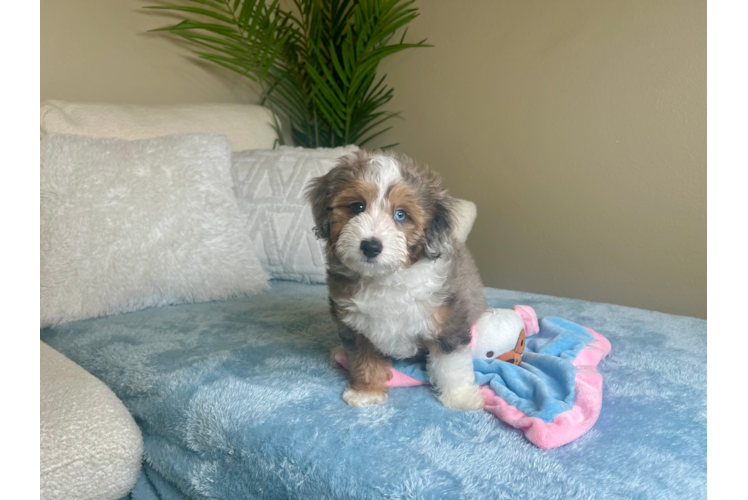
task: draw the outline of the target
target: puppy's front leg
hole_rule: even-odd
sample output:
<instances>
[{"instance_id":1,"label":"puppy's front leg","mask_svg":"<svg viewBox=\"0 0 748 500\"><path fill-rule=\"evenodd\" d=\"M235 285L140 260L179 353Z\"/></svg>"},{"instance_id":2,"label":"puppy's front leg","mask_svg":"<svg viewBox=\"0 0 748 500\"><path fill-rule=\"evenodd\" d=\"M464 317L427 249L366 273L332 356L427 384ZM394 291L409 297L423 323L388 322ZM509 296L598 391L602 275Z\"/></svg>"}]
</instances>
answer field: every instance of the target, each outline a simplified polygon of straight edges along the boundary
<instances>
[{"instance_id":1,"label":"puppy's front leg","mask_svg":"<svg viewBox=\"0 0 748 500\"><path fill-rule=\"evenodd\" d=\"M366 337L354 331L347 327L343 326L340 331L340 336L343 341L351 382L341 397L351 406L356 406L381 403L387 399L386 391L390 388L385 384L392 376L391 368L392 364L390 360L380 353Z\"/></svg>"},{"instance_id":2,"label":"puppy's front leg","mask_svg":"<svg viewBox=\"0 0 748 500\"><path fill-rule=\"evenodd\" d=\"M483 409L484 401L475 380L472 355L469 345L471 340L470 322L467 316L466 308L453 305L446 305L439 310L436 317L436 322L441 325L437 339L428 343L429 353L427 361L427 371L431 382L438 394L438 399L448 408L464 410Z\"/></svg>"},{"instance_id":3,"label":"puppy's front leg","mask_svg":"<svg viewBox=\"0 0 748 500\"><path fill-rule=\"evenodd\" d=\"M427 369L431 383L437 391L439 400L448 408L463 410L471 410L483 408L484 400L475 381L475 377L471 350L465 346L447 353L435 346L429 352L427 363Z\"/></svg>"}]
</instances>

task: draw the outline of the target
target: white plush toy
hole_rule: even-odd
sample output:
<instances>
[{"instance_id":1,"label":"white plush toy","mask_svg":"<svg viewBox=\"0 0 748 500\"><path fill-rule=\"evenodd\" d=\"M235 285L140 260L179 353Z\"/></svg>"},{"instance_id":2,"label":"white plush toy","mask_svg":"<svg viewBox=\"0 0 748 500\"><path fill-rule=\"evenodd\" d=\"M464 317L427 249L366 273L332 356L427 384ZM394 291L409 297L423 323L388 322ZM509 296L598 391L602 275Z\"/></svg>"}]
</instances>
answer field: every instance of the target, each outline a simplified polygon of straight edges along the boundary
<instances>
[{"instance_id":1,"label":"white plush toy","mask_svg":"<svg viewBox=\"0 0 748 500\"><path fill-rule=\"evenodd\" d=\"M504 309L488 308L475 325L471 332L473 337L471 347L474 358L483 359L497 359L510 362L516 365L520 363L525 347L525 337L538 333L539 329L537 317L533 307L518 305L510 309Z\"/></svg>"}]
</instances>

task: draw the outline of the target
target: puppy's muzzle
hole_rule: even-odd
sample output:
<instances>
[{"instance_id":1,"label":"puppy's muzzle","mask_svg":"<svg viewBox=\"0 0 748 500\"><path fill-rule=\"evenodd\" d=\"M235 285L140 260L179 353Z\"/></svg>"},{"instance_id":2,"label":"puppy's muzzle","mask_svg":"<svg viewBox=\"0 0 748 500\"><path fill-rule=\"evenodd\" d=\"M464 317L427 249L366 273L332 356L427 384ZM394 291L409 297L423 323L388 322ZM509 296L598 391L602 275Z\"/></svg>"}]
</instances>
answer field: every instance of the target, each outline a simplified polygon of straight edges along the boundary
<instances>
[{"instance_id":1,"label":"puppy's muzzle","mask_svg":"<svg viewBox=\"0 0 748 500\"><path fill-rule=\"evenodd\" d=\"M381 240L375 238L367 240L361 240L360 248L364 255L369 259L373 259L381 253L383 248Z\"/></svg>"}]
</instances>

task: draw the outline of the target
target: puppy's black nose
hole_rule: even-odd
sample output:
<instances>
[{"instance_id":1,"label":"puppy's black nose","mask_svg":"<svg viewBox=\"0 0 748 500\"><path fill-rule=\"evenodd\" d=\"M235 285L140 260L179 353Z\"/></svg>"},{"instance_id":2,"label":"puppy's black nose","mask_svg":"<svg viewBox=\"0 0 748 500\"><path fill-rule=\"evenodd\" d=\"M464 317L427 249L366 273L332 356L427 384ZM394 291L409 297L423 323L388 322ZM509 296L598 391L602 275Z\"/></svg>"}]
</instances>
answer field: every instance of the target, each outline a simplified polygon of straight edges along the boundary
<instances>
[{"instance_id":1,"label":"puppy's black nose","mask_svg":"<svg viewBox=\"0 0 748 500\"><path fill-rule=\"evenodd\" d=\"M360 247L365 256L370 259L374 258L382 252L382 242L376 238L371 239L362 241Z\"/></svg>"}]
</instances>

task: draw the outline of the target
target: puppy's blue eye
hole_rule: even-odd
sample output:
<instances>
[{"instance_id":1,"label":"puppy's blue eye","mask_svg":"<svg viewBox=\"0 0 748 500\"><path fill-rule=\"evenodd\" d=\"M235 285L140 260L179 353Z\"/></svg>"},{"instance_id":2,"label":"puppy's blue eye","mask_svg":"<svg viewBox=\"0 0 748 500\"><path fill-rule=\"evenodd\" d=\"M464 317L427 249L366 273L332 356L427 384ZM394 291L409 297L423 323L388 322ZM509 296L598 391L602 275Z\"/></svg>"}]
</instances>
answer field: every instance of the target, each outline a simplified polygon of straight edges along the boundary
<instances>
[{"instance_id":1,"label":"puppy's blue eye","mask_svg":"<svg viewBox=\"0 0 748 500\"><path fill-rule=\"evenodd\" d=\"M355 214L359 214L364 212L365 208L364 204L360 202L356 202L356 203L351 204L351 211Z\"/></svg>"},{"instance_id":2,"label":"puppy's blue eye","mask_svg":"<svg viewBox=\"0 0 748 500\"><path fill-rule=\"evenodd\" d=\"M397 221L401 222L405 220L406 216L405 210L399 209L395 211L394 215L394 219Z\"/></svg>"}]
</instances>

